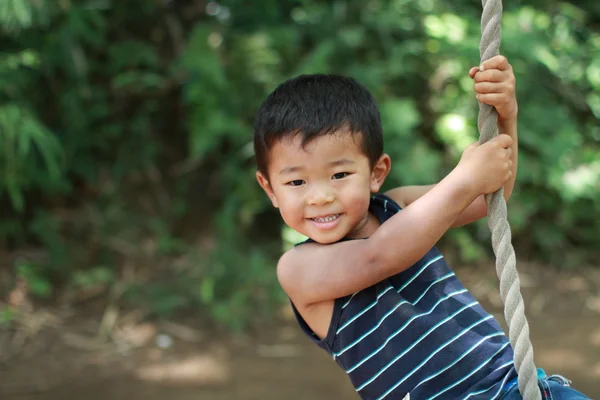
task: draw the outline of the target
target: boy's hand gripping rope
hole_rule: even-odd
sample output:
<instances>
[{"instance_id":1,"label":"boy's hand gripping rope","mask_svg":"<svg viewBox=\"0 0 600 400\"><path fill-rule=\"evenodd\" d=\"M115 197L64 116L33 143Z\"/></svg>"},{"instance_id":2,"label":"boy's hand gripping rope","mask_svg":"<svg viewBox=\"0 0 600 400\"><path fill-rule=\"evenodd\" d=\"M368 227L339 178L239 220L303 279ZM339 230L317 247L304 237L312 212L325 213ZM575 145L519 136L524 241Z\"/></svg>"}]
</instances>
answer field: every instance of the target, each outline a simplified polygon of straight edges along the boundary
<instances>
[{"instance_id":1,"label":"boy's hand gripping rope","mask_svg":"<svg viewBox=\"0 0 600 400\"><path fill-rule=\"evenodd\" d=\"M523 299L520 290L520 282L516 267L516 260L514 250L511 243L511 233L509 224L507 220L507 209L502 188L495 193L486 195L486 201L488 205L489 225L492 235L492 245L496 258L496 269L500 282L500 295L505 307L504 312L505 318L509 327L509 339L514 351L514 361L518 376L518 384L520 392L524 400L537 400L542 398L537 383L538 379L533 357L533 349L529 336L529 326L525 315ZM502 0L482 0L483 10L481 25L482 33L480 48L481 62L499 54L501 34ZM480 133L480 143L484 143L498 135L496 108L479 102L479 112L478 125Z\"/></svg>"}]
</instances>

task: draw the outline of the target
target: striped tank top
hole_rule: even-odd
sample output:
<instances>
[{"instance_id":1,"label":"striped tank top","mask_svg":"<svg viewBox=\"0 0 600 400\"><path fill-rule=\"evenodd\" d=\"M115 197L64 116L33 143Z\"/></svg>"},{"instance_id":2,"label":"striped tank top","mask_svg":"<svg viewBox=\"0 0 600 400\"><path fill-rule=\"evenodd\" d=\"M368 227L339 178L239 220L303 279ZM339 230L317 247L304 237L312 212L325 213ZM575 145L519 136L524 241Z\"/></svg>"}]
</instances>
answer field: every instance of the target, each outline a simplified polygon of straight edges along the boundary
<instances>
[{"instance_id":1,"label":"striped tank top","mask_svg":"<svg viewBox=\"0 0 600 400\"><path fill-rule=\"evenodd\" d=\"M433 247L423 258L406 270L358 292L336 300L327 336L321 340L312 331L292 304L295 315L303 331L320 347L328 352L349 377L361 399L404 399L409 393L411 399L494 399L500 396L507 384L517 376L513 363L513 352L508 340L496 320L486 312L455 276L438 250ZM369 210L383 223L400 210L399 206L387 196L377 195L371 199Z\"/></svg>"}]
</instances>

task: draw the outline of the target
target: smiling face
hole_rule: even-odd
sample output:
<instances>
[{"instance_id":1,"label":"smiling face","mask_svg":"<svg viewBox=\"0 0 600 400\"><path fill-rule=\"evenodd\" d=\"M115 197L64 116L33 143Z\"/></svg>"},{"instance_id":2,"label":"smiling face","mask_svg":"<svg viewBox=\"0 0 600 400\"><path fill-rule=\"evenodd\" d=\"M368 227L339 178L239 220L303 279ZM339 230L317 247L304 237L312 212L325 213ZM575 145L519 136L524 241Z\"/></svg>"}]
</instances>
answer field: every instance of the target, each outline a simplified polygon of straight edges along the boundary
<instances>
[{"instance_id":1,"label":"smiling face","mask_svg":"<svg viewBox=\"0 0 600 400\"><path fill-rule=\"evenodd\" d=\"M371 170L368 157L362 152L360 134L353 134L342 131L317 137L302 148L299 134L290 139L275 143L270 150L268 168L268 178L258 171L257 180L269 197L275 207L279 208L283 219L288 226L319 243L334 243L345 237L351 238L368 237L373 233L379 224L376 218L368 212L371 193L377 193L390 169L390 158L386 155L382 155Z\"/></svg>"}]
</instances>

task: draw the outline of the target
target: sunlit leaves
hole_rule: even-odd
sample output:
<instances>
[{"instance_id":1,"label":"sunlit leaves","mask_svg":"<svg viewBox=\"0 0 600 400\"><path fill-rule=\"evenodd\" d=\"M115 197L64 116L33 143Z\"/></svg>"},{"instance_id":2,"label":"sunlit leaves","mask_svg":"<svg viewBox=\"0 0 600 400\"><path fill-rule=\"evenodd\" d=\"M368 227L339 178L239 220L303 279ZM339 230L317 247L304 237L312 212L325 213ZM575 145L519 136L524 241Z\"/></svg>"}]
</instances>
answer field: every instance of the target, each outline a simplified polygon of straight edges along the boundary
<instances>
[{"instance_id":1,"label":"sunlit leaves","mask_svg":"<svg viewBox=\"0 0 600 400\"><path fill-rule=\"evenodd\" d=\"M8 33L31 27L33 23L33 9L30 1L26 0L3 0L0 4L0 28Z\"/></svg>"},{"instance_id":2,"label":"sunlit leaves","mask_svg":"<svg viewBox=\"0 0 600 400\"><path fill-rule=\"evenodd\" d=\"M457 15L447 14L441 15L429 15L425 17L424 24L428 34L432 37L445 39L454 44L458 43L465 38L467 26L467 21Z\"/></svg>"},{"instance_id":3,"label":"sunlit leaves","mask_svg":"<svg viewBox=\"0 0 600 400\"><path fill-rule=\"evenodd\" d=\"M573 199L584 197L589 197L593 200L600 189L600 159L589 164L583 164L569 170L562 175L562 181L564 188L564 198Z\"/></svg>"},{"instance_id":4,"label":"sunlit leaves","mask_svg":"<svg viewBox=\"0 0 600 400\"><path fill-rule=\"evenodd\" d=\"M236 38L236 49L240 58L235 61L242 61L246 69L247 78L251 81L264 84L271 84L274 76L276 76L281 62L280 55L273 49L273 39L269 32L259 32Z\"/></svg>"},{"instance_id":5,"label":"sunlit leaves","mask_svg":"<svg viewBox=\"0 0 600 400\"><path fill-rule=\"evenodd\" d=\"M461 115L451 113L443 116L439 119L436 128L439 136L448 146L455 156L459 155L469 145L477 140L477 133L468 123L465 117Z\"/></svg>"}]
</instances>

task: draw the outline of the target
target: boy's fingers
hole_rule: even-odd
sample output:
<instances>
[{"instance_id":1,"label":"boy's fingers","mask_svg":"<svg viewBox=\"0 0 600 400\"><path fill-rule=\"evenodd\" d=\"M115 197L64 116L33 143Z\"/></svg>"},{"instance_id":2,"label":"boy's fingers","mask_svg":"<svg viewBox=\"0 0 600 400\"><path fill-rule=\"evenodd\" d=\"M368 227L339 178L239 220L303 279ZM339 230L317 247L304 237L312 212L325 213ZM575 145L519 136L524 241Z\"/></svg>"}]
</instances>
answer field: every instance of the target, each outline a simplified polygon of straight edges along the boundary
<instances>
[{"instance_id":1,"label":"boy's fingers","mask_svg":"<svg viewBox=\"0 0 600 400\"><path fill-rule=\"evenodd\" d=\"M474 83L474 88L475 92L482 94L497 93L509 93L512 91L509 85L505 83L484 82Z\"/></svg>"},{"instance_id":2,"label":"boy's fingers","mask_svg":"<svg viewBox=\"0 0 600 400\"><path fill-rule=\"evenodd\" d=\"M481 102L482 103L494 106L504 103L506 97L504 94L498 93L488 93L486 94L477 94L476 96L477 100Z\"/></svg>"},{"instance_id":3,"label":"boy's fingers","mask_svg":"<svg viewBox=\"0 0 600 400\"><path fill-rule=\"evenodd\" d=\"M507 79L507 73L496 69L493 69L485 71L476 73L474 77L475 82L501 82Z\"/></svg>"},{"instance_id":4,"label":"boy's fingers","mask_svg":"<svg viewBox=\"0 0 600 400\"><path fill-rule=\"evenodd\" d=\"M511 67L506 57L500 55L491 58L483 62L481 66L480 65L480 70L483 71L490 69L497 69L503 71L510 70Z\"/></svg>"},{"instance_id":5,"label":"boy's fingers","mask_svg":"<svg viewBox=\"0 0 600 400\"><path fill-rule=\"evenodd\" d=\"M513 140L512 139L509 135L505 134L499 134L498 136L490 140L493 142L497 142L502 148L507 149L511 148Z\"/></svg>"},{"instance_id":6,"label":"boy's fingers","mask_svg":"<svg viewBox=\"0 0 600 400\"><path fill-rule=\"evenodd\" d=\"M478 71L479 73L479 67L474 67L470 69L469 74L470 78L474 78L477 73Z\"/></svg>"}]
</instances>

